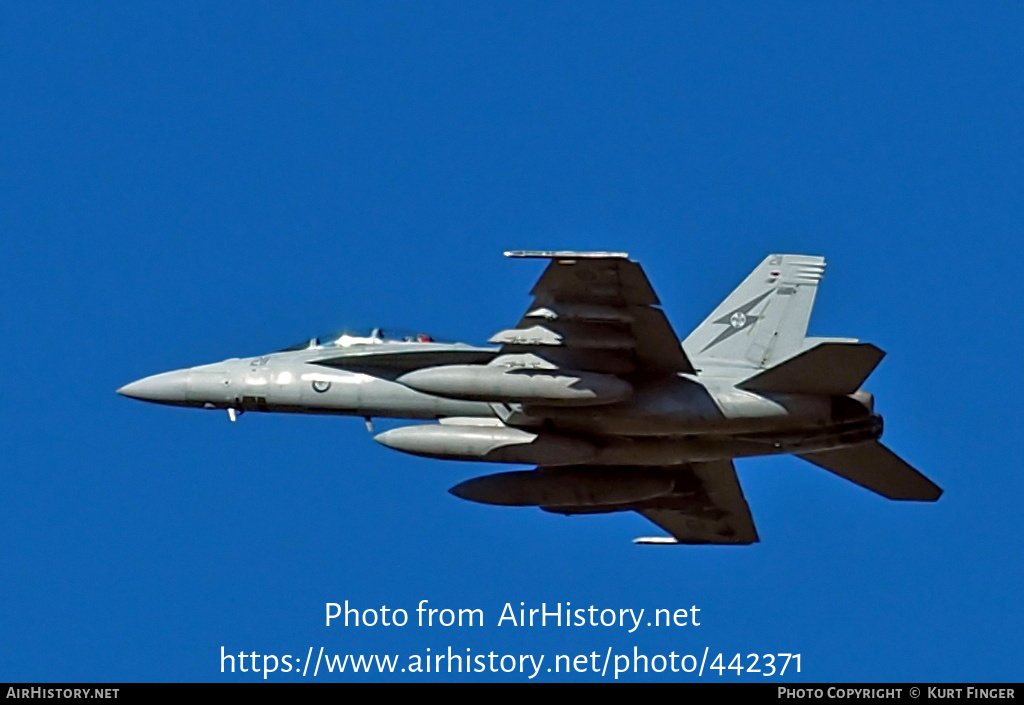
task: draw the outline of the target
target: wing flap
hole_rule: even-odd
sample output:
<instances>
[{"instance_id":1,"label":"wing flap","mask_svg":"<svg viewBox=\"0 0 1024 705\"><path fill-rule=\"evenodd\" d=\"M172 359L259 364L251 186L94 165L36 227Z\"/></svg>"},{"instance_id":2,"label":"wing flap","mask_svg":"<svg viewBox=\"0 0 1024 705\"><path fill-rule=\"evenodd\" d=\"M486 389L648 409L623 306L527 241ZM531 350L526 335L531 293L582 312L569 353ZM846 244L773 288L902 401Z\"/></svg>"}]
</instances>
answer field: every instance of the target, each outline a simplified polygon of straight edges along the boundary
<instances>
[{"instance_id":1,"label":"wing flap","mask_svg":"<svg viewBox=\"0 0 1024 705\"><path fill-rule=\"evenodd\" d=\"M686 355L664 312L659 308L634 306L629 309L634 319L630 329L636 342L635 350L636 366L642 370L660 371L664 370L694 374L695 370Z\"/></svg>"}]
</instances>

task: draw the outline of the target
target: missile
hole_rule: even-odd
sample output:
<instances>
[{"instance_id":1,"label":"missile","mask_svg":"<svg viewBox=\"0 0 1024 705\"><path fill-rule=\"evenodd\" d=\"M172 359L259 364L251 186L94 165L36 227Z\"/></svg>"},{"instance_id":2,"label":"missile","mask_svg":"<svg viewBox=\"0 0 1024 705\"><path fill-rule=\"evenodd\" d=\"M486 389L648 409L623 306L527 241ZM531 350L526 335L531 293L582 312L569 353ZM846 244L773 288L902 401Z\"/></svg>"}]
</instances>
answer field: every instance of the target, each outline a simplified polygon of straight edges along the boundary
<instances>
[{"instance_id":1,"label":"missile","mask_svg":"<svg viewBox=\"0 0 1024 705\"><path fill-rule=\"evenodd\" d=\"M632 396L633 388L628 382L613 375L592 372L557 370L538 368L509 368L481 365L447 365L414 370L397 378L398 382L414 390L442 397L477 401L543 404L547 406L583 406L609 404L626 400Z\"/></svg>"},{"instance_id":2,"label":"missile","mask_svg":"<svg viewBox=\"0 0 1024 705\"><path fill-rule=\"evenodd\" d=\"M633 539L633 543L639 545L676 545L680 543L676 538L669 536L641 536Z\"/></svg>"},{"instance_id":3,"label":"missile","mask_svg":"<svg viewBox=\"0 0 1024 705\"><path fill-rule=\"evenodd\" d=\"M392 429L374 436L374 440L389 448L416 455L446 459L552 465L564 465L586 463L595 456L596 447L584 440L553 433L539 434L505 426L479 425L470 426L425 424Z\"/></svg>"},{"instance_id":4,"label":"missile","mask_svg":"<svg viewBox=\"0 0 1024 705\"><path fill-rule=\"evenodd\" d=\"M672 493L674 486L673 476L668 473L618 468L547 468L540 470L507 472L477 477L458 484L448 491L456 497L479 503L508 506L540 506L548 509L569 508L598 508L602 506L619 506L641 502Z\"/></svg>"}]
</instances>

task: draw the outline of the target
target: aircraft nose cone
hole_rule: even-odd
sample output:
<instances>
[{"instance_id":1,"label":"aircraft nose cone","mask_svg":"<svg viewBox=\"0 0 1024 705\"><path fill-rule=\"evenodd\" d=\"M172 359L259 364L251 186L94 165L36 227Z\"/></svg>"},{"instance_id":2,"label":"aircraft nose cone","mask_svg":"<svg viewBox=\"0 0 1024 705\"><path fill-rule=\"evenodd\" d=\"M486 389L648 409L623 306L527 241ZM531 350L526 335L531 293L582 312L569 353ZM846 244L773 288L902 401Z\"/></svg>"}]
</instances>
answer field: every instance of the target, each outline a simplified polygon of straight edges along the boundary
<instances>
[{"instance_id":1,"label":"aircraft nose cone","mask_svg":"<svg viewBox=\"0 0 1024 705\"><path fill-rule=\"evenodd\" d=\"M118 389L117 393L130 398L146 401L161 403L184 403L188 392L189 370L183 369L152 375L130 383Z\"/></svg>"}]
</instances>

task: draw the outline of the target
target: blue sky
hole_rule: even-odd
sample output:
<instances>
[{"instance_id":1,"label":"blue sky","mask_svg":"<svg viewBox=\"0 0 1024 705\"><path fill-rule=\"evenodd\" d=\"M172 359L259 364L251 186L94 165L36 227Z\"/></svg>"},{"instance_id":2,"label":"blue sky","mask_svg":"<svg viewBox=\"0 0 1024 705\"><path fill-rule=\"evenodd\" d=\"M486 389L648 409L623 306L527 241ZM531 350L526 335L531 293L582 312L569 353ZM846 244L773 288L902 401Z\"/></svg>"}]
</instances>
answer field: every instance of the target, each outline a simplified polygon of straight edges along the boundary
<instances>
[{"instance_id":1,"label":"blue sky","mask_svg":"<svg viewBox=\"0 0 1024 705\"><path fill-rule=\"evenodd\" d=\"M179 3L160 5L24 2L0 8L0 293L5 381L0 399L3 484L0 523L0 681L204 681L260 678L220 672L220 651L267 654L362 653L426 654L426 649L539 655L606 653L801 653L801 670L787 681L1020 681L1022 640L1020 502L1021 225L1024 221L1024 8L1018 3L303 3ZM541 266L500 257L509 248L625 249L643 264L678 333L685 336L769 251L820 254L829 258L810 333L869 339L889 353L869 382L886 420L886 442L946 489L934 506L889 502L790 457L739 461L739 474L763 542L748 548L648 548L629 543L650 528L637 516L574 517L474 505L449 496L447 488L488 468L407 457L372 443L359 419L248 414L233 426L220 414L146 405L118 397L114 389L145 374L280 348L312 333L342 325L395 325L478 344L519 318ZM496 626L505 602L619 609L701 608L702 626L640 630ZM324 602L413 610L425 598L433 607L481 608L487 624L473 628L325 628ZM395 674L397 680L527 680L522 674ZM597 674L540 674L538 680L602 680ZM692 679L684 674L640 674L629 679Z\"/></svg>"}]
</instances>

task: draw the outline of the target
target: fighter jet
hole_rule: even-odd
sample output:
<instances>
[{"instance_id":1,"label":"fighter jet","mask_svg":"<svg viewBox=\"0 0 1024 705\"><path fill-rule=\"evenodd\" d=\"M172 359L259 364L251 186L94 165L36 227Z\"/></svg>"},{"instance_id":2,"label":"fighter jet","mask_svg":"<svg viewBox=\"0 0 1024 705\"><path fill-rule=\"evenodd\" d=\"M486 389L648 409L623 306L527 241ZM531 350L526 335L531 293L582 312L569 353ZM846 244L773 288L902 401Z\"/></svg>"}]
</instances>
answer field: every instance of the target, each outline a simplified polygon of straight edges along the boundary
<instances>
[{"instance_id":1,"label":"fighter jet","mask_svg":"<svg viewBox=\"0 0 1024 705\"><path fill-rule=\"evenodd\" d=\"M404 426L375 435L375 440L391 449L432 458L534 465L533 469L485 475L458 484L449 491L462 499L493 505L530 506L565 515L637 511L669 535L633 539L640 544L752 544L759 539L733 465L734 458L789 453L892 500L935 501L943 491L878 441L884 428L871 395L860 387L885 354L876 346L853 339L809 337L805 334L826 261L819 256L771 254L683 341L676 336L640 264L617 252L511 251L505 256L549 260L532 292L533 300L515 327L497 332L485 347L437 341L425 333L382 330L333 332L274 353L167 372L132 382L117 391L125 396L157 403L225 410L232 421L245 411L361 415L371 431L373 417L428 419L437 422Z\"/></svg>"}]
</instances>

